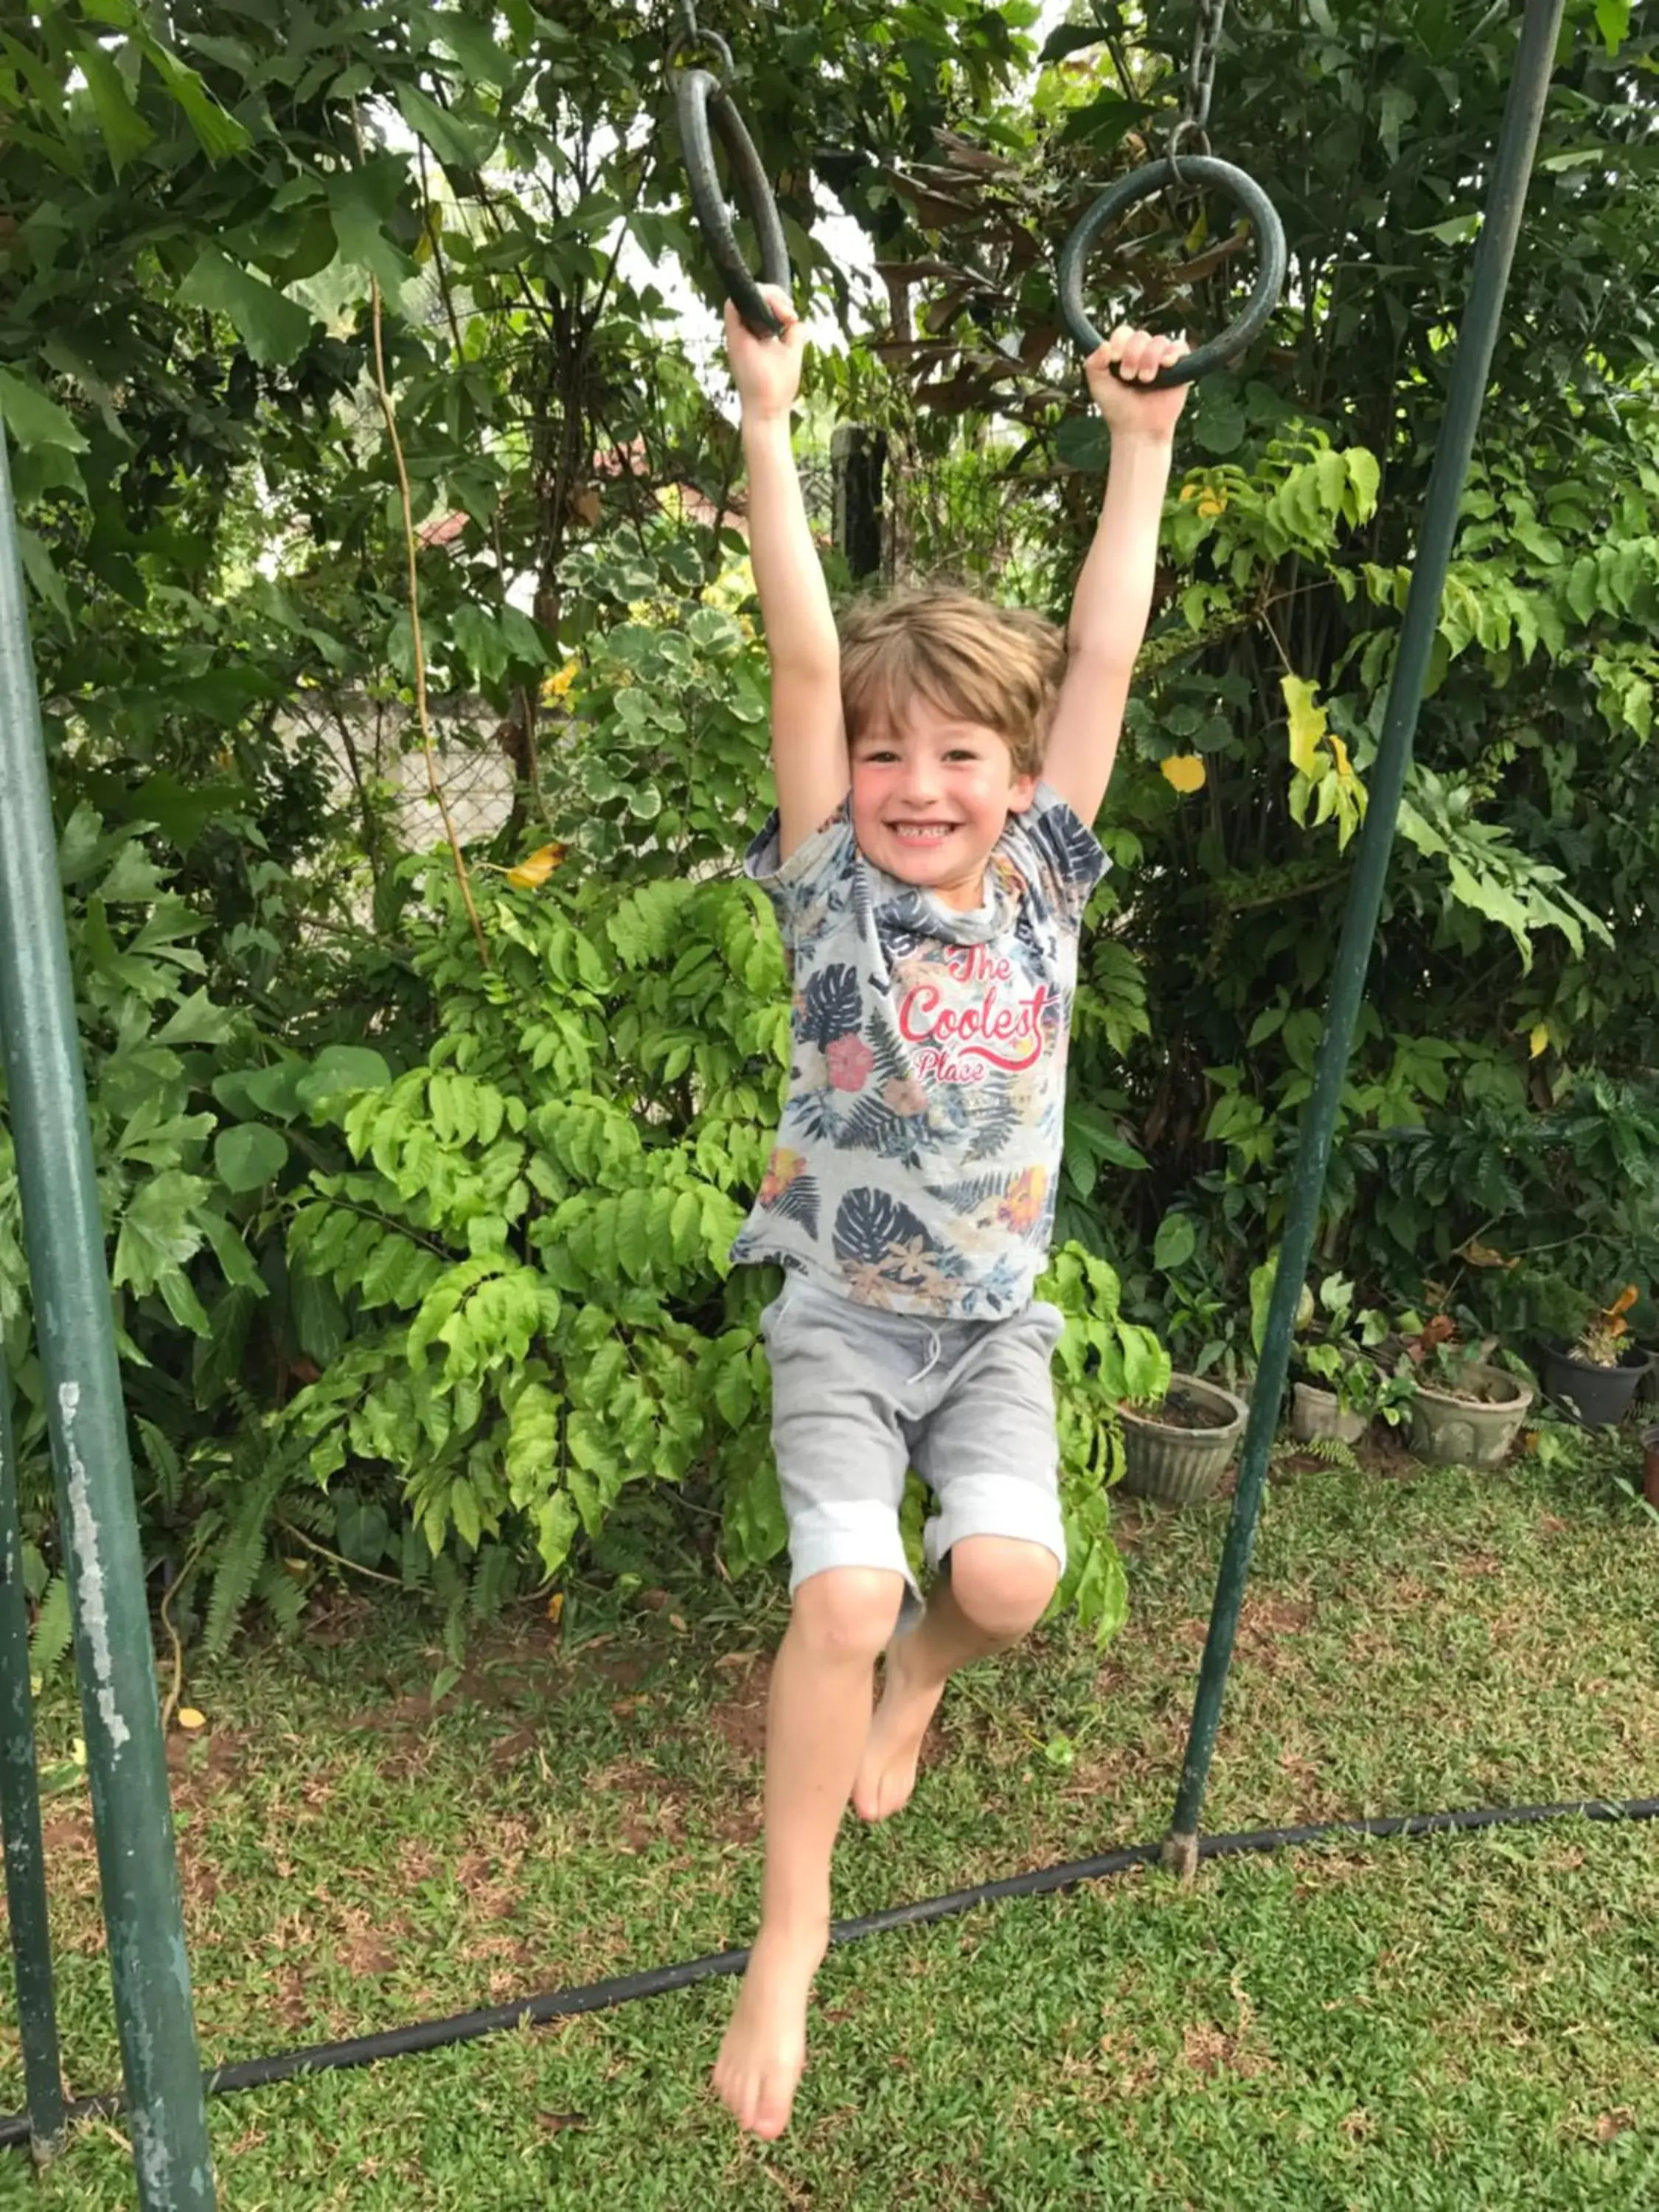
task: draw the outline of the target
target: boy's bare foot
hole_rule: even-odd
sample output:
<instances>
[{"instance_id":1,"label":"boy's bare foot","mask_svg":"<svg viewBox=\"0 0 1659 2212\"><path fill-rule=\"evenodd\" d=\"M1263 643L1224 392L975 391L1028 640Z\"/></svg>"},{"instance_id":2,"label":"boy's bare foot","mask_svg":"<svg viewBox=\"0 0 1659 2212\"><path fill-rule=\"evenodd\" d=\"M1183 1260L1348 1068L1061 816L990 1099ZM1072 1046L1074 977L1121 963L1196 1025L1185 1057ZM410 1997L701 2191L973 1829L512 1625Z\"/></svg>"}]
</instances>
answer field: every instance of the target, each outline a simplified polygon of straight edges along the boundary
<instances>
[{"instance_id":1,"label":"boy's bare foot","mask_svg":"<svg viewBox=\"0 0 1659 2212\"><path fill-rule=\"evenodd\" d=\"M760 1934L753 1948L734 2014L726 2033L713 2077L716 2090L743 2130L765 2139L776 2139L787 2126L796 2091L805 2067L806 2012L813 1978L828 1947L826 1929L798 1939Z\"/></svg>"},{"instance_id":2,"label":"boy's bare foot","mask_svg":"<svg viewBox=\"0 0 1659 2212\"><path fill-rule=\"evenodd\" d=\"M942 1692L943 1682L926 1682L907 1668L905 1654L909 1635L895 1638L885 1656L883 1692L872 1719L854 1782L851 1800L859 1815L869 1823L882 1820L900 1810L914 1792L921 1746Z\"/></svg>"}]
</instances>

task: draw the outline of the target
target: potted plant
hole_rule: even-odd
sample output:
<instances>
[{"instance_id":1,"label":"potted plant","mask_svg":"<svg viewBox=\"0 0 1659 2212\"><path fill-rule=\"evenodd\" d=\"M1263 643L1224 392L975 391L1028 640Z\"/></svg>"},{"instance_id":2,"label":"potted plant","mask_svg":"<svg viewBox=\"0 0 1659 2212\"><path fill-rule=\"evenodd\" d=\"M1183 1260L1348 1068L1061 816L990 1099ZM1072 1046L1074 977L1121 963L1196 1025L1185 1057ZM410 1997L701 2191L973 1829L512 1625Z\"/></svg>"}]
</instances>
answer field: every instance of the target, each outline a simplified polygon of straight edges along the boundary
<instances>
[{"instance_id":1,"label":"potted plant","mask_svg":"<svg viewBox=\"0 0 1659 2212\"><path fill-rule=\"evenodd\" d=\"M1123 1490L1176 1505L1199 1503L1213 1495L1242 1436L1249 1410L1244 1400L1212 1381L1176 1371L1160 1398L1120 1401L1124 1459Z\"/></svg>"},{"instance_id":2,"label":"potted plant","mask_svg":"<svg viewBox=\"0 0 1659 2212\"><path fill-rule=\"evenodd\" d=\"M1379 1415L1393 1425L1401 1420L1415 1387L1409 1376L1385 1372L1371 1354L1389 1335L1387 1317L1376 1309L1354 1310L1354 1285L1348 1278L1334 1274L1325 1279L1316 1293L1304 1290L1298 1311L1293 1357L1303 1378L1293 1382L1291 1426L1299 1442L1328 1436L1352 1445Z\"/></svg>"},{"instance_id":3,"label":"potted plant","mask_svg":"<svg viewBox=\"0 0 1659 2212\"><path fill-rule=\"evenodd\" d=\"M1414 1315L1404 1316L1400 1325L1404 1346L1395 1371L1416 1383L1409 1410L1409 1446L1415 1455L1429 1463L1489 1468L1501 1464L1533 1401L1533 1389L1514 1374L1488 1363L1493 1340L1465 1340L1451 1316L1442 1312L1424 1322Z\"/></svg>"},{"instance_id":4,"label":"potted plant","mask_svg":"<svg viewBox=\"0 0 1659 2212\"><path fill-rule=\"evenodd\" d=\"M1303 1381L1294 1383L1291 1425L1293 1436L1302 1443L1330 1436L1351 1444L1358 1441L1377 1418L1394 1427L1406 1419L1419 1388L1414 1374L1386 1371L1373 1360L1333 1346L1310 1346L1304 1364L1330 1383L1328 1389Z\"/></svg>"},{"instance_id":5,"label":"potted plant","mask_svg":"<svg viewBox=\"0 0 1659 2212\"><path fill-rule=\"evenodd\" d=\"M1616 1425L1626 1417L1638 1386L1652 1364L1652 1354L1631 1341L1627 1317L1639 1294L1636 1285L1627 1285L1610 1305L1590 1312L1571 1346L1559 1340L1545 1340L1541 1376L1546 1394L1563 1405L1575 1420L1587 1425Z\"/></svg>"}]
</instances>

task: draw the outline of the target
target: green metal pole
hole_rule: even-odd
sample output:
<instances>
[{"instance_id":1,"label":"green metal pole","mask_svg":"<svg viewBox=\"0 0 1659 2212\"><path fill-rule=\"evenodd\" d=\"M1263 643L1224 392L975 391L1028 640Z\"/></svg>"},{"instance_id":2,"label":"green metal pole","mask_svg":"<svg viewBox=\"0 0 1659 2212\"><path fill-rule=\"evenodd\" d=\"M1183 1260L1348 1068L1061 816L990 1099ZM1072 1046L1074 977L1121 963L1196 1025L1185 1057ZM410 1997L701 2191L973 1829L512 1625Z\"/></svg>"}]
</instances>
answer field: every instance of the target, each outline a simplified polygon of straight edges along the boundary
<instances>
[{"instance_id":1,"label":"green metal pole","mask_svg":"<svg viewBox=\"0 0 1659 2212\"><path fill-rule=\"evenodd\" d=\"M9 1375L0 1355L0 1824L3 1829L6 1888L32 2150L37 2164L48 2163L61 2147L66 2114L57 2029L39 1790Z\"/></svg>"},{"instance_id":2,"label":"green metal pole","mask_svg":"<svg viewBox=\"0 0 1659 2212\"><path fill-rule=\"evenodd\" d=\"M190 1987L162 1737L105 1249L9 472L0 439L0 1030L8 1093L75 1626L75 1647L133 2153L142 2212L212 2212L216 2203Z\"/></svg>"},{"instance_id":3,"label":"green metal pole","mask_svg":"<svg viewBox=\"0 0 1659 2212\"><path fill-rule=\"evenodd\" d=\"M1396 663L1338 952L1314 1088L1306 1109L1279 1263L1171 1829L1164 1847L1165 1863L1189 1879L1196 1871L1198 1830L1270 1453L1286 1376L1295 1317L1313 1247L1328 1159L1455 531L1456 514L1483 400L1553 61L1565 0L1528 0L1443 422L1435 455Z\"/></svg>"}]
</instances>

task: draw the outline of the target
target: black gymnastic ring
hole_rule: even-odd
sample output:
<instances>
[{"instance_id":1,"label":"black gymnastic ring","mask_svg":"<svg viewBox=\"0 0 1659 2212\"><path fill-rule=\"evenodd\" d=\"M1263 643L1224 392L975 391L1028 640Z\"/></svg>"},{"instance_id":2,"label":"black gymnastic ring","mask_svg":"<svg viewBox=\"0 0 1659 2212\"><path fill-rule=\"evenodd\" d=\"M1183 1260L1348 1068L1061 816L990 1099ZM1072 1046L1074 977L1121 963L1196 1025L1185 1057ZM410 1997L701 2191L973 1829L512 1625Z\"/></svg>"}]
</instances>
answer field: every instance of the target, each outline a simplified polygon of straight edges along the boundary
<instances>
[{"instance_id":1,"label":"black gymnastic ring","mask_svg":"<svg viewBox=\"0 0 1659 2212\"><path fill-rule=\"evenodd\" d=\"M1094 353L1104 341L1088 318L1082 303L1082 280L1088 251L1103 227L1126 209L1164 190L1192 183L1216 187L1229 194L1242 209L1255 231L1258 254L1257 278L1251 296L1238 318L1218 337L1159 370L1155 377L1136 388L1165 388L1193 380L1230 362L1261 331L1278 303L1286 274L1287 252L1282 224L1267 193L1243 170L1209 155L1185 155L1177 162L1167 158L1137 169L1101 194L1085 212L1064 245L1058 263L1060 306L1068 332L1085 356Z\"/></svg>"},{"instance_id":2,"label":"black gymnastic ring","mask_svg":"<svg viewBox=\"0 0 1659 2212\"><path fill-rule=\"evenodd\" d=\"M762 282L787 292L791 288L791 273L782 228L771 187L739 113L717 77L706 70L694 68L673 71L678 122L694 210L717 272L747 327L757 336L781 337L787 326L767 302L744 260L715 167L713 137L717 135L728 156L735 189L746 203L758 240Z\"/></svg>"}]
</instances>

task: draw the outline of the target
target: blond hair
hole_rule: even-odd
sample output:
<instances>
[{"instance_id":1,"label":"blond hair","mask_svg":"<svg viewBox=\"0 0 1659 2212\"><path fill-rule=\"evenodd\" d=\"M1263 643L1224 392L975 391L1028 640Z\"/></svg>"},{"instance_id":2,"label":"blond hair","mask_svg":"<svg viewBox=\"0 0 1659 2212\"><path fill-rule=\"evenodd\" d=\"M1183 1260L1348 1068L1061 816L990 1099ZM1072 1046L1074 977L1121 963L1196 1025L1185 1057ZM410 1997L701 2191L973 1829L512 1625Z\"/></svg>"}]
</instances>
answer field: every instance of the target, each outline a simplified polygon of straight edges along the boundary
<instances>
[{"instance_id":1,"label":"blond hair","mask_svg":"<svg viewBox=\"0 0 1659 2212\"><path fill-rule=\"evenodd\" d=\"M1039 775L1066 659L1065 638L1051 622L1032 612L991 605L953 586L903 588L883 599L856 601L838 617L843 710L849 740L884 716L901 720L918 696L939 709L996 731L1007 743L1015 775Z\"/></svg>"}]
</instances>

